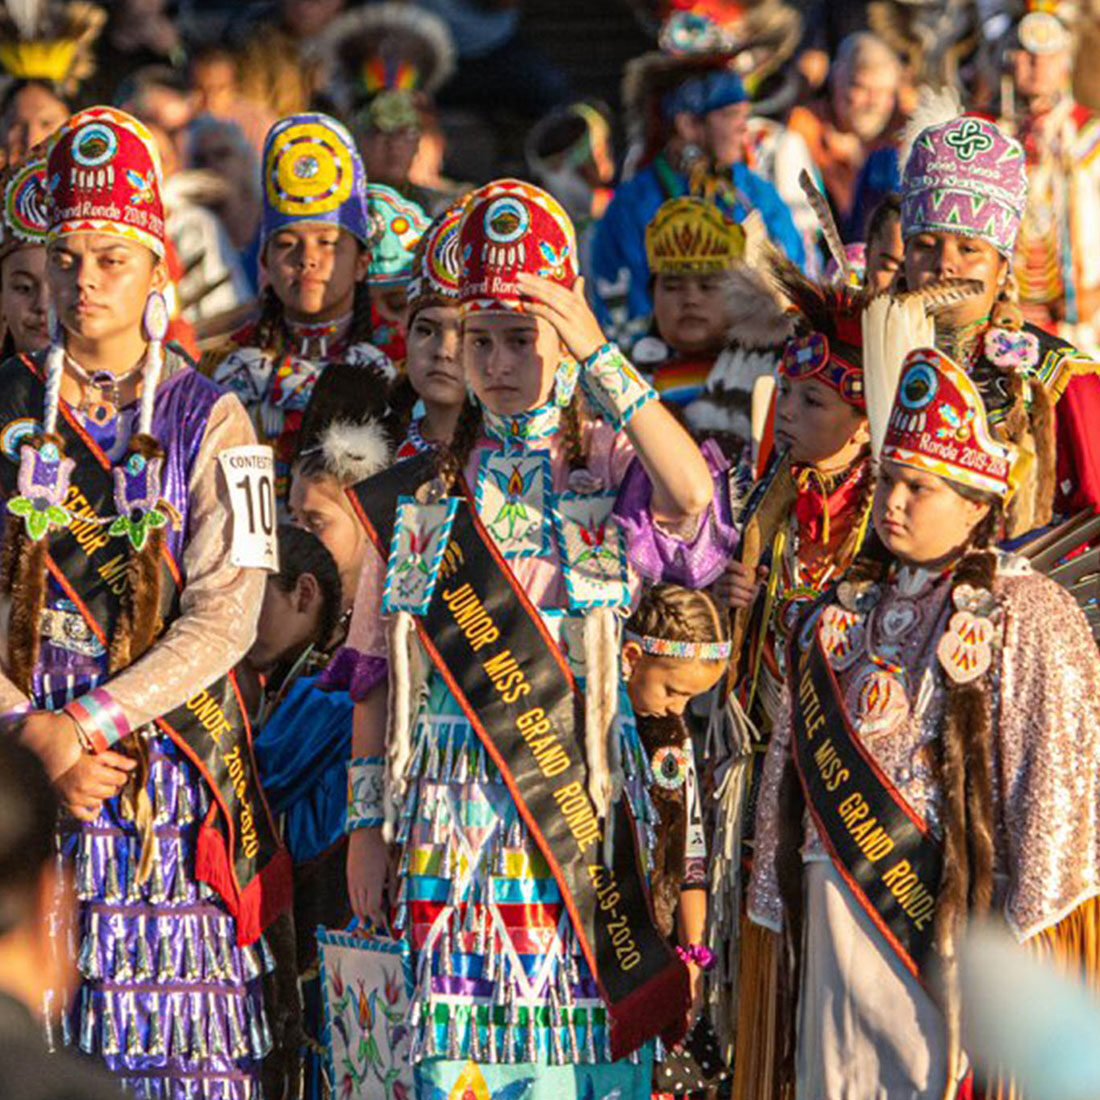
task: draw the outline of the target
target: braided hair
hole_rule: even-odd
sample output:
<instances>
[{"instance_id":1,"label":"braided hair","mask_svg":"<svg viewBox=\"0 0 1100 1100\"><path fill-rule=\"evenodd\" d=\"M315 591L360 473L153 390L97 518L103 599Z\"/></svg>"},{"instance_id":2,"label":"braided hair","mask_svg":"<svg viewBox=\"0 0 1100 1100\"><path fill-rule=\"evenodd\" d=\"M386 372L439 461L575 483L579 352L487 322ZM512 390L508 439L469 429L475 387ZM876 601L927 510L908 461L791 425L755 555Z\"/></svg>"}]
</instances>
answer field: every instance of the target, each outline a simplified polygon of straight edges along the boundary
<instances>
[{"instance_id":1,"label":"braided hair","mask_svg":"<svg viewBox=\"0 0 1100 1100\"><path fill-rule=\"evenodd\" d=\"M269 583L274 584L282 593L291 593L302 575L309 574L316 579L321 596L321 606L316 632L310 643L322 650L332 642L342 616L343 598L341 580L336 563L331 554L318 537L305 529L289 524L281 524L277 531L280 569L269 577Z\"/></svg>"},{"instance_id":2,"label":"braided hair","mask_svg":"<svg viewBox=\"0 0 1100 1100\"><path fill-rule=\"evenodd\" d=\"M627 632L641 636L654 637L670 641L702 643L719 643L730 641L729 616L721 614L710 595L704 591L685 588L674 584L658 584L646 588L637 607L626 624Z\"/></svg>"},{"instance_id":3,"label":"braided hair","mask_svg":"<svg viewBox=\"0 0 1100 1100\"><path fill-rule=\"evenodd\" d=\"M957 1048L959 1029L959 1011L955 949L961 924L969 912L980 917L989 911L993 888L994 828L992 805L992 733L991 698L986 675L964 684L945 679L946 701L936 764L937 779L943 792L943 861L934 917L934 941L945 970L945 1010L949 1037ZM793 1081L795 1048L795 1008L798 998L803 917L801 844L805 805L801 784L793 760L788 758L781 778L778 797L779 821L776 867L779 890L784 906L783 956L780 981L786 1032L781 1063L783 1073ZM998 561L993 549L1004 525L1002 499L951 481L950 486L967 501L988 504L989 510L973 529L966 551L953 570L951 603L960 587L992 591ZM851 583L884 583L893 559L876 536L871 536L844 576Z\"/></svg>"}]
</instances>

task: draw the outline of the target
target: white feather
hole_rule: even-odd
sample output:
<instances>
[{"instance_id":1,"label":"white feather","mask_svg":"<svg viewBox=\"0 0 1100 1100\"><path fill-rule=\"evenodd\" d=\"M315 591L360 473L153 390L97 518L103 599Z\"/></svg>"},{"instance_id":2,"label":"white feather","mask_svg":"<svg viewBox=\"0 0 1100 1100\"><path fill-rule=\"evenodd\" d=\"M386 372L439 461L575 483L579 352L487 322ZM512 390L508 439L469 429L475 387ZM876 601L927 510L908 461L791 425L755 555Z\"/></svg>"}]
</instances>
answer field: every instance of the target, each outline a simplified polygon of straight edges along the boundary
<instances>
[{"instance_id":1,"label":"white feather","mask_svg":"<svg viewBox=\"0 0 1100 1100\"><path fill-rule=\"evenodd\" d=\"M725 433L743 440L749 439L750 425L747 413L739 409L725 407L705 396L692 402L684 408L683 415L696 436L704 436L715 433Z\"/></svg>"},{"instance_id":2,"label":"white feather","mask_svg":"<svg viewBox=\"0 0 1100 1100\"><path fill-rule=\"evenodd\" d=\"M905 126L899 148L899 157L898 164L903 174L912 148L920 134L926 129L951 121L962 113L962 106L957 89L949 85L936 90L926 85L919 89L917 106Z\"/></svg>"},{"instance_id":3,"label":"white feather","mask_svg":"<svg viewBox=\"0 0 1100 1100\"><path fill-rule=\"evenodd\" d=\"M616 799L622 783L617 746L612 746L610 741L618 735L614 724L618 684L616 672L617 630L614 613L610 608L596 608L587 612L584 617L585 693L585 741L588 770L588 790L599 818L606 819L612 802Z\"/></svg>"},{"instance_id":4,"label":"white feather","mask_svg":"<svg viewBox=\"0 0 1100 1100\"><path fill-rule=\"evenodd\" d=\"M385 468L390 463L390 449L384 429L377 421L368 420L362 423L343 421L334 421L327 426L322 434L320 444L326 467L342 484L352 485L362 481Z\"/></svg>"},{"instance_id":5,"label":"white feather","mask_svg":"<svg viewBox=\"0 0 1100 1100\"><path fill-rule=\"evenodd\" d=\"M917 348L934 346L934 321L927 315L924 302L918 295L901 299L882 294L869 302L862 315L864 386L873 457L877 460L880 454L892 408L902 364L907 354Z\"/></svg>"},{"instance_id":6,"label":"white feather","mask_svg":"<svg viewBox=\"0 0 1100 1100\"><path fill-rule=\"evenodd\" d=\"M16 25L20 38L24 41L29 41L38 37L38 33L47 7L47 0L6 0L3 5L12 21Z\"/></svg>"}]
</instances>

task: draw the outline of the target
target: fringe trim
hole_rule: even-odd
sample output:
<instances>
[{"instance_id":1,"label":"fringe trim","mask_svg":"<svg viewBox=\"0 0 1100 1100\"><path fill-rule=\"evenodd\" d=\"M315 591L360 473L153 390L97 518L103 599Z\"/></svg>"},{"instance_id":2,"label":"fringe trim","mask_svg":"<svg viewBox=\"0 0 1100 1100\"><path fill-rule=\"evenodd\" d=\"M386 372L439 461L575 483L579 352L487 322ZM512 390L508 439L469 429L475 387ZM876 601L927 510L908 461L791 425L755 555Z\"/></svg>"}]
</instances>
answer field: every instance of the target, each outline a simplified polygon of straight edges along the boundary
<instances>
[{"instance_id":1,"label":"fringe trim","mask_svg":"<svg viewBox=\"0 0 1100 1100\"><path fill-rule=\"evenodd\" d=\"M1037 957L1052 964L1061 971L1082 978L1093 992L1100 994L1100 896L1094 896L1081 904L1056 924L1025 941L1024 946ZM985 1100L1026 1100L1012 1079L998 1076L979 1091Z\"/></svg>"},{"instance_id":2,"label":"fringe trim","mask_svg":"<svg viewBox=\"0 0 1100 1100\"><path fill-rule=\"evenodd\" d=\"M737 1019L732 1100L793 1100L793 1087L782 1087L778 1069L782 1054L783 1036L780 1020L779 960L780 939L777 934L750 921L747 917L742 917L740 935L740 977L737 998Z\"/></svg>"}]
</instances>

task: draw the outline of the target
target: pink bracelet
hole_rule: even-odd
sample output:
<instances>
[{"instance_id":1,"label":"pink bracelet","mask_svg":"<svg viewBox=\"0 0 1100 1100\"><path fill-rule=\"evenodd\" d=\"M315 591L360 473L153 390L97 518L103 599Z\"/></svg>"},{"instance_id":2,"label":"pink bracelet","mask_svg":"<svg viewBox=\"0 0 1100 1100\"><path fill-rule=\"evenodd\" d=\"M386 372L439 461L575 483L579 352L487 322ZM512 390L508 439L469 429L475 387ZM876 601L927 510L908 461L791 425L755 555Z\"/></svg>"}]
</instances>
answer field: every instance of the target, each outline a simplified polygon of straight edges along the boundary
<instances>
[{"instance_id":1,"label":"pink bracelet","mask_svg":"<svg viewBox=\"0 0 1100 1100\"><path fill-rule=\"evenodd\" d=\"M686 963L693 963L705 971L709 971L713 966L716 960L716 956L709 948L702 944L697 943L686 946L677 946L676 951L680 958Z\"/></svg>"}]
</instances>

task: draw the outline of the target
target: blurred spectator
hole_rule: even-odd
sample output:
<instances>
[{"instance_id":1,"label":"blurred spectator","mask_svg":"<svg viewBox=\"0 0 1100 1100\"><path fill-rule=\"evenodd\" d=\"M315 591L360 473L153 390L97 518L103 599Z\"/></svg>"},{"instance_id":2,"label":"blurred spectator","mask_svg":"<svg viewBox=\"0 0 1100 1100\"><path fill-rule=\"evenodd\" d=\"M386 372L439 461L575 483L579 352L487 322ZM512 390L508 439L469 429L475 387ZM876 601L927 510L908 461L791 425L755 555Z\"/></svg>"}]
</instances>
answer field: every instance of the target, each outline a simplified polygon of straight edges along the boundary
<instances>
[{"instance_id":1,"label":"blurred spectator","mask_svg":"<svg viewBox=\"0 0 1100 1100\"><path fill-rule=\"evenodd\" d=\"M0 135L6 163L13 164L21 162L29 149L53 134L70 115L70 106L52 82L40 79L20 79L11 83L0 100Z\"/></svg>"},{"instance_id":2,"label":"blurred spectator","mask_svg":"<svg viewBox=\"0 0 1100 1100\"><path fill-rule=\"evenodd\" d=\"M745 165L746 127L749 111L748 97L738 76L727 68L691 77L663 97L661 107L672 127L672 135L654 160L619 187L595 233L592 256L596 309L602 323L613 327L628 344L645 330L652 308L644 241L646 227L665 199L690 194L708 197L737 222L753 210L759 210L772 241L800 266L805 258L804 246L788 209L773 186Z\"/></svg>"},{"instance_id":3,"label":"blurred spectator","mask_svg":"<svg viewBox=\"0 0 1100 1100\"><path fill-rule=\"evenodd\" d=\"M439 16L447 25L453 37L459 60L458 72L439 91L438 99L442 106L467 107L493 112L506 108L534 120L570 98L570 86L567 77L543 52L525 38L522 31L522 0L416 0L418 6Z\"/></svg>"},{"instance_id":4,"label":"blurred spectator","mask_svg":"<svg viewBox=\"0 0 1100 1100\"><path fill-rule=\"evenodd\" d=\"M369 180L394 188L428 211L446 205L454 195L411 179L412 167L421 147L426 123L430 126L433 116L432 95L454 70L455 50L448 27L442 19L413 5L387 1L349 12L331 24L318 42L315 53L322 60L325 91L331 96L339 113L350 121ZM435 174L437 182L443 183L439 164Z\"/></svg>"},{"instance_id":5,"label":"blurred spectator","mask_svg":"<svg viewBox=\"0 0 1100 1100\"><path fill-rule=\"evenodd\" d=\"M580 244L582 272L588 270L586 245L593 223L602 217L612 197L615 165L610 125L606 109L586 102L578 102L552 112L531 129L525 147L527 164L533 178L560 202L574 223Z\"/></svg>"},{"instance_id":6,"label":"blurred spectator","mask_svg":"<svg viewBox=\"0 0 1100 1100\"><path fill-rule=\"evenodd\" d=\"M345 0L274 0L258 9L245 8L244 17L232 24L228 33L230 43L238 53L240 94L249 100L261 105L276 119L307 110L313 95L320 85L321 65L312 52L318 39L345 8Z\"/></svg>"},{"instance_id":7,"label":"blurred spectator","mask_svg":"<svg viewBox=\"0 0 1100 1100\"><path fill-rule=\"evenodd\" d=\"M204 115L194 120L189 129L189 155L185 162L192 168L207 171L220 178L225 185L220 194L209 205L217 213L250 281L255 279L258 265L258 237L261 209L259 158L236 123Z\"/></svg>"},{"instance_id":8,"label":"blurred spectator","mask_svg":"<svg viewBox=\"0 0 1100 1100\"><path fill-rule=\"evenodd\" d=\"M206 45L194 53L190 65L190 80L195 115L206 114L212 117L237 123L259 156L261 152L267 131L277 119L265 107L251 101L241 93L237 60L232 52L220 45Z\"/></svg>"},{"instance_id":9,"label":"blurred spectator","mask_svg":"<svg viewBox=\"0 0 1100 1100\"><path fill-rule=\"evenodd\" d=\"M163 65L152 65L129 74L119 85L114 100L120 107L162 132L172 146L176 160L183 158L187 128L193 115L190 95L185 80L178 71Z\"/></svg>"},{"instance_id":10,"label":"blurred spectator","mask_svg":"<svg viewBox=\"0 0 1100 1100\"><path fill-rule=\"evenodd\" d=\"M69 873L56 861L54 833L60 810L54 790L36 756L7 737L0 739L0 987L0 1096L28 1100L122 1100L122 1091L99 1067L68 1053L47 1053L40 1014L44 1005L55 1013L76 987L74 959L57 947L66 942L63 932L54 940L55 929L69 929L75 920L75 902Z\"/></svg>"},{"instance_id":11,"label":"blurred spectator","mask_svg":"<svg viewBox=\"0 0 1100 1100\"><path fill-rule=\"evenodd\" d=\"M868 288L878 292L889 290L893 286L896 276L904 261L904 249L901 232L900 199L896 193L890 193L881 200L872 213L868 223L867 244L866 250L867 264L865 283Z\"/></svg>"},{"instance_id":12,"label":"blurred spectator","mask_svg":"<svg viewBox=\"0 0 1100 1100\"><path fill-rule=\"evenodd\" d=\"M879 39L870 33L860 32L845 39L840 48L830 77L828 95L809 105L793 108L788 121L790 128L803 136L825 185L826 192L842 224L848 224L855 204L857 180L870 152L880 145L889 144L900 123L897 112L897 95L901 71L897 56Z\"/></svg>"},{"instance_id":13,"label":"blurred spectator","mask_svg":"<svg viewBox=\"0 0 1100 1100\"><path fill-rule=\"evenodd\" d=\"M168 0L113 0L104 6L108 12L108 20L97 51L97 70L86 86L84 99L98 103L116 103L115 95L120 82L137 71L156 65L172 67L182 65L184 49L177 20L166 11Z\"/></svg>"}]
</instances>

